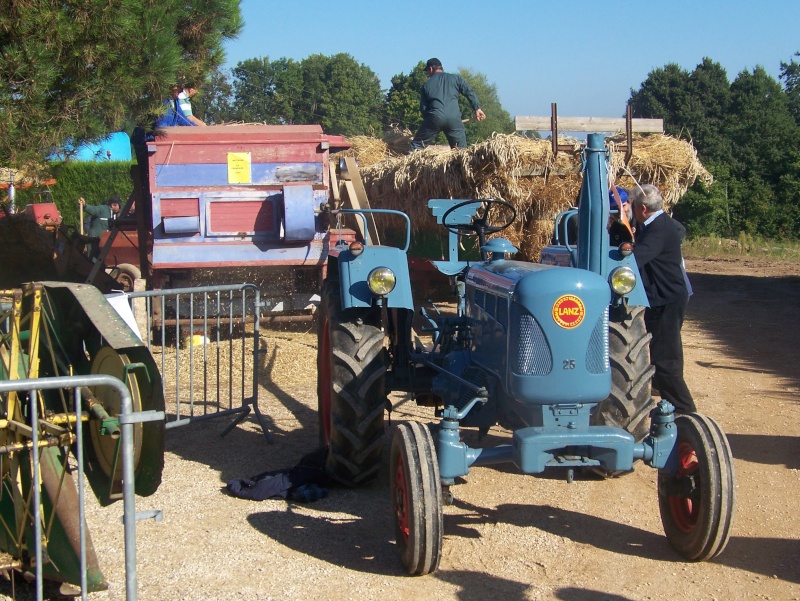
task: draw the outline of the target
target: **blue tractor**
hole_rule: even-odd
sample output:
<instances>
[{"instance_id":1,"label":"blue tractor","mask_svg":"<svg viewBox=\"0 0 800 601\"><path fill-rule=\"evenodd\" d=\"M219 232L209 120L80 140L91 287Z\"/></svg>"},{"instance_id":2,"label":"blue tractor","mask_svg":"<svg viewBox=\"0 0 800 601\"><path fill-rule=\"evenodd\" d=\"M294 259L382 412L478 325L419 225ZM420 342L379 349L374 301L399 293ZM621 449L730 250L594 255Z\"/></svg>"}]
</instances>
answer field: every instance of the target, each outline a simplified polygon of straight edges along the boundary
<instances>
[{"instance_id":1,"label":"blue tractor","mask_svg":"<svg viewBox=\"0 0 800 601\"><path fill-rule=\"evenodd\" d=\"M427 426L415 421L398 424L394 431L389 460L392 507L397 545L404 566L410 574L427 574L437 569L442 551L443 505L452 502L451 486L473 466L512 463L527 475L562 469L569 481L577 470L595 470L605 474L625 473L639 460L658 470L658 497L664 530L672 546L689 561L707 560L719 554L728 542L734 506L733 458L725 434L712 419L698 414L678 415L666 400L654 406L650 396L649 340L642 317L646 302L630 244L609 248L606 164L609 157L602 134L589 134L583 153L584 174L578 215L578 242L547 249L564 266L517 261L508 257L517 251L507 239L488 237L509 226L517 216L513 206L502 200L430 200L429 207L449 233L450 260L435 262L437 268L454 280L456 315L433 317L421 310L433 343L422 346L412 328L414 305L406 254L410 244L411 220L399 211L372 210L406 219L406 238L402 248L369 244L369 239L336 245L330 252L319 321L318 388L321 441L328 445L327 472L349 486L373 478L380 469L387 395L396 390L410 393L418 404L434 406L439 421ZM460 428L476 428L483 433L496 424L513 432L508 443L488 448L471 448L461 440ZM458 247L461 236L477 237L481 260L460 261ZM340 210L337 214L353 213L366 220L365 210Z\"/></svg>"}]
</instances>

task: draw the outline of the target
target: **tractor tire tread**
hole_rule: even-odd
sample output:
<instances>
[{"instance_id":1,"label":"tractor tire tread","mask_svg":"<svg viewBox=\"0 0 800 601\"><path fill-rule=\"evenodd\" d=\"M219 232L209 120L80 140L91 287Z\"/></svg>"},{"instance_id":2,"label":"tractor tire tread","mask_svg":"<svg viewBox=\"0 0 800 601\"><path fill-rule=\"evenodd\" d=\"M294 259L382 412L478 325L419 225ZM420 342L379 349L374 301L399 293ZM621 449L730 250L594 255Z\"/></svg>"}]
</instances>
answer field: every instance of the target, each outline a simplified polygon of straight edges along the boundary
<instances>
[{"instance_id":1,"label":"tractor tire tread","mask_svg":"<svg viewBox=\"0 0 800 601\"><path fill-rule=\"evenodd\" d=\"M330 358L320 357L321 361L330 361L330 402L330 436L326 470L336 481L349 486L355 486L375 477L380 467L380 459L383 446L384 414L386 403L385 378L388 365L388 356L380 323L380 313L372 308L342 310L337 286L328 284L325 288L324 307L330 342Z\"/></svg>"},{"instance_id":2,"label":"tractor tire tread","mask_svg":"<svg viewBox=\"0 0 800 601\"><path fill-rule=\"evenodd\" d=\"M592 425L610 425L622 428L634 436L637 442L643 440L649 432L649 414L654 405L651 397L650 382L655 370L650 363L649 352L649 344L651 336L646 330L644 322L644 307L633 307L626 311L623 319L616 321L612 319L609 323L609 350L612 375L612 387L609 396L596 407L592 417Z\"/></svg>"}]
</instances>

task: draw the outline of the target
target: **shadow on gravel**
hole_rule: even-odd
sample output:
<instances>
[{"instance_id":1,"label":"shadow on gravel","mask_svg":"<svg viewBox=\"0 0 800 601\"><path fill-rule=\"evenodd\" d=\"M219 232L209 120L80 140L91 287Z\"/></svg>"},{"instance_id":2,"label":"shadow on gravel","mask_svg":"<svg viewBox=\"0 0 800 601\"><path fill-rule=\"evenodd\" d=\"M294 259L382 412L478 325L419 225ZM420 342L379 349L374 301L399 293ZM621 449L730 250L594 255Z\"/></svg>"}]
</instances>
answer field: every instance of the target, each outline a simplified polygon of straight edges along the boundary
<instances>
[{"instance_id":1,"label":"shadow on gravel","mask_svg":"<svg viewBox=\"0 0 800 601\"><path fill-rule=\"evenodd\" d=\"M236 426L222 438L221 434L233 421L234 417L224 417L196 422L168 430L166 437L166 450L219 471L222 484L238 477L248 477L265 472L293 467L301 457L317 448L318 444L317 423L317 413L276 384L271 377L275 356L275 349L269 349L263 356L259 371L260 384L259 409L274 444L269 444L254 413L250 413L245 420L249 427ZM284 429L272 418L270 408L276 403L283 405L293 415L299 424L293 422L290 429Z\"/></svg>"},{"instance_id":2,"label":"shadow on gravel","mask_svg":"<svg viewBox=\"0 0 800 601\"><path fill-rule=\"evenodd\" d=\"M737 459L765 465L780 465L790 469L796 470L800 469L800 438L794 436L743 434L727 434L733 455Z\"/></svg>"},{"instance_id":3,"label":"shadow on gravel","mask_svg":"<svg viewBox=\"0 0 800 601\"><path fill-rule=\"evenodd\" d=\"M584 544L619 554L636 556L661 561L674 561L678 559L665 537L642 529L597 517L547 505L513 504L503 504L494 509L487 509L456 499L455 506L473 513L469 515L445 515L445 533L452 536L475 537L477 532L470 525L491 522L505 523L525 528L534 528Z\"/></svg>"},{"instance_id":4,"label":"shadow on gravel","mask_svg":"<svg viewBox=\"0 0 800 601\"><path fill-rule=\"evenodd\" d=\"M612 594L602 591L591 589L584 589L572 587L565 587L554 591L555 599L566 601L595 601L599 600L606 601L635 601L633 598Z\"/></svg>"},{"instance_id":5,"label":"shadow on gravel","mask_svg":"<svg viewBox=\"0 0 800 601\"><path fill-rule=\"evenodd\" d=\"M800 583L800 540L769 538L737 537L733 535L724 551L714 562L726 566L756 574L760 574L768 578L775 578L794 583ZM765 591L768 586L765 582Z\"/></svg>"},{"instance_id":6,"label":"shadow on gravel","mask_svg":"<svg viewBox=\"0 0 800 601\"><path fill-rule=\"evenodd\" d=\"M391 533L386 510L371 510L377 506L388 510L386 484L375 484L357 491L338 491L314 505L327 513L346 506L348 513L333 518L321 515L314 516L296 511L295 506L289 505L286 511L254 513L249 516L249 522L257 530L291 549L335 566L355 571L392 577L413 578L407 575L397 555L394 543L389 537ZM430 576L458 587L457 598L463 601L484 601L490 598L499 598L505 601L521 601L528 598L529 584L498 577L484 572L455 570L439 570ZM447 538L460 535L451 528L450 516L445 516L445 534ZM358 515L350 513L356 507L362 508Z\"/></svg>"},{"instance_id":7,"label":"shadow on gravel","mask_svg":"<svg viewBox=\"0 0 800 601\"><path fill-rule=\"evenodd\" d=\"M748 366L707 364L697 363L708 369L749 370L774 374L789 380L792 386L800 385L800 373L794 353L784 351L796 347L796 324L800 323L800 277L793 276L779 277L761 277L689 273L695 293L689 302L687 318L698 321L705 330L728 350L730 355ZM786 395L788 401L800 402L800 394ZM782 390L779 395L787 394Z\"/></svg>"},{"instance_id":8,"label":"shadow on gravel","mask_svg":"<svg viewBox=\"0 0 800 601\"><path fill-rule=\"evenodd\" d=\"M471 526L488 522L499 522L527 528L534 528L609 552L671 563L683 563L683 559L671 548L665 536L613 521L552 506L541 505L505 504L493 509L487 509L456 499L455 505L464 510L471 511L470 515L445 515L445 535L473 538L478 536L477 531ZM732 537L723 553L711 562L752 573L796 583L800 582L800 540L773 538ZM585 597L576 596L558 598L581 599Z\"/></svg>"},{"instance_id":9,"label":"shadow on gravel","mask_svg":"<svg viewBox=\"0 0 800 601\"><path fill-rule=\"evenodd\" d=\"M252 513L248 518L249 523L258 531L289 548L322 561L354 571L391 576L398 576L404 573L393 544L388 537L390 533L387 512L373 510L378 502L385 500L386 491L375 484L367 488L362 488L357 491L343 490L332 491L330 496L305 509L289 503L285 511ZM317 508L321 511L336 512L335 518L328 515L308 515ZM380 506L388 505L388 501Z\"/></svg>"},{"instance_id":10,"label":"shadow on gravel","mask_svg":"<svg viewBox=\"0 0 800 601\"><path fill-rule=\"evenodd\" d=\"M461 601L485 601L491 598L506 601L522 601L532 598L528 592L530 587L527 583L519 582L489 575L484 572L453 570L439 570L433 576L438 580L460 587L455 596Z\"/></svg>"}]
</instances>

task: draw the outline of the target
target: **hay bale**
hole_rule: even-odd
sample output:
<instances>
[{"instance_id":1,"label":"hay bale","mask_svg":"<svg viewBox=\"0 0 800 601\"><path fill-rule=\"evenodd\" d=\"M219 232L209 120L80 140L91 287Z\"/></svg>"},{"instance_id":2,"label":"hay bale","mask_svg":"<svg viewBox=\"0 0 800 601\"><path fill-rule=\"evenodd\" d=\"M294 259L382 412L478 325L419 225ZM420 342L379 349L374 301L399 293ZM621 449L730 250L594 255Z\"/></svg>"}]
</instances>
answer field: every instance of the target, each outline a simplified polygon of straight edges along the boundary
<instances>
[{"instance_id":1,"label":"hay bale","mask_svg":"<svg viewBox=\"0 0 800 601\"><path fill-rule=\"evenodd\" d=\"M369 136L350 136L347 141L352 145L350 149L342 151L333 155L335 157L354 156L360 166L372 165L388 158L396 157L397 155L389 150L387 143L380 139Z\"/></svg>"},{"instance_id":2,"label":"hay bale","mask_svg":"<svg viewBox=\"0 0 800 601\"><path fill-rule=\"evenodd\" d=\"M398 157L390 151L367 153L365 141L360 138L350 140L354 147L350 152L365 158L358 161L371 206L405 211L410 217L415 230L439 228L427 208L428 200L434 198L498 198L513 204L519 213L518 223L502 234L520 248L522 258L533 260L549 239L553 219L560 212L575 204L581 185L581 148L579 142L563 139L561 143L573 143L573 149L553 155L550 141L528 138L515 134L495 134L492 138L464 149L433 147ZM650 183L659 187L665 200L665 207L668 211L697 179L709 184L713 179L699 161L691 144L668 135L635 135L633 142L633 154L628 165L624 166L625 138L621 136L610 139L609 181L627 188L635 187L634 177L639 184Z\"/></svg>"}]
</instances>

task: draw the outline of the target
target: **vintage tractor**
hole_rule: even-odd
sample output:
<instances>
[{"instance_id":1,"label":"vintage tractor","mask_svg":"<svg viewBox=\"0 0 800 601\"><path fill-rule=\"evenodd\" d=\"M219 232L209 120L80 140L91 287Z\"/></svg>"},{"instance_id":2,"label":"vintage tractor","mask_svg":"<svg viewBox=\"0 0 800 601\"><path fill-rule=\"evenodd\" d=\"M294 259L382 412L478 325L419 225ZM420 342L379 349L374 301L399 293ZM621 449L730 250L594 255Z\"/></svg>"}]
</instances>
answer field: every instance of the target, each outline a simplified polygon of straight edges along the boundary
<instances>
[{"instance_id":1,"label":"vintage tractor","mask_svg":"<svg viewBox=\"0 0 800 601\"><path fill-rule=\"evenodd\" d=\"M432 317L420 309L433 343L421 345L412 327L414 307L406 257L412 227L407 216L396 211L376 211L405 217L408 230L404 249L357 241L332 248L322 298L318 354L320 435L328 445L327 472L342 482L353 486L374 476L380 468L384 414L389 391L409 391L419 404L437 406L438 423L427 426L413 420L396 426L389 458L391 498L397 545L404 566L410 574L427 574L438 568L442 549L442 505L453 501L450 487L473 466L512 463L528 475L561 468L570 482L576 470L593 469L608 475L630 471L638 460L658 470L658 498L665 533L672 546L688 560L707 560L719 554L728 542L734 505L733 459L726 437L714 420L698 414L678 415L666 400L651 409L648 341L641 315L646 302L629 245L609 249L606 165L608 157L603 135L589 134L584 151L584 173L579 212L579 246L568 248L567 266L526 263L507 258L517 250L507 239L487 237L509 226L517 216L512 206L501 200L432 200L428 203L439 223L450 231L450 260L434 262L438 270L454 279L456 315ZM471 448L461 440L460 427L475 427L483 434L496 423L513 432L509 443L490 448ZM459 261L458 241L464 234L478 237L481 260Z\"/></svg>"},{"instance_id":2,"label":"vintage tractor","mask_svg":"<svg viewBox=\"0 0 800 601\"><path fill-rule=\"evenodd\" d=\"M120 424L121 401L119 393L107 385L81 388L82 407L75 408L75 396L68 389L42 390L38 400L37 421L33 421L29 393L11 391L0 395L0 499L0 571L17 570L27 573L34 569L36 543L33 505L35 488L41 486L41 542L44 559L42 570L43 578L62 583L62 592L75 594L81 584L80 545L82 526L79 519L80 499L73 475L79 428L83 428L87 478L101 506L123 499ZM123 381L130 391L133 411L164 411L161 377L151 353L95 286L60 282L36 282L0 292L0 380L25 380L62 376L108 375ZM146 496L154 493L160 484L164 461L164 422L147 421L134 424L134 487L137 495ZM90 536L86 531L86 593L107 588ZM38 453L39 483L33 468L33 453ZM34 423L38 424L39 448L33 446Z\"/></svg>"}]
</instances>

